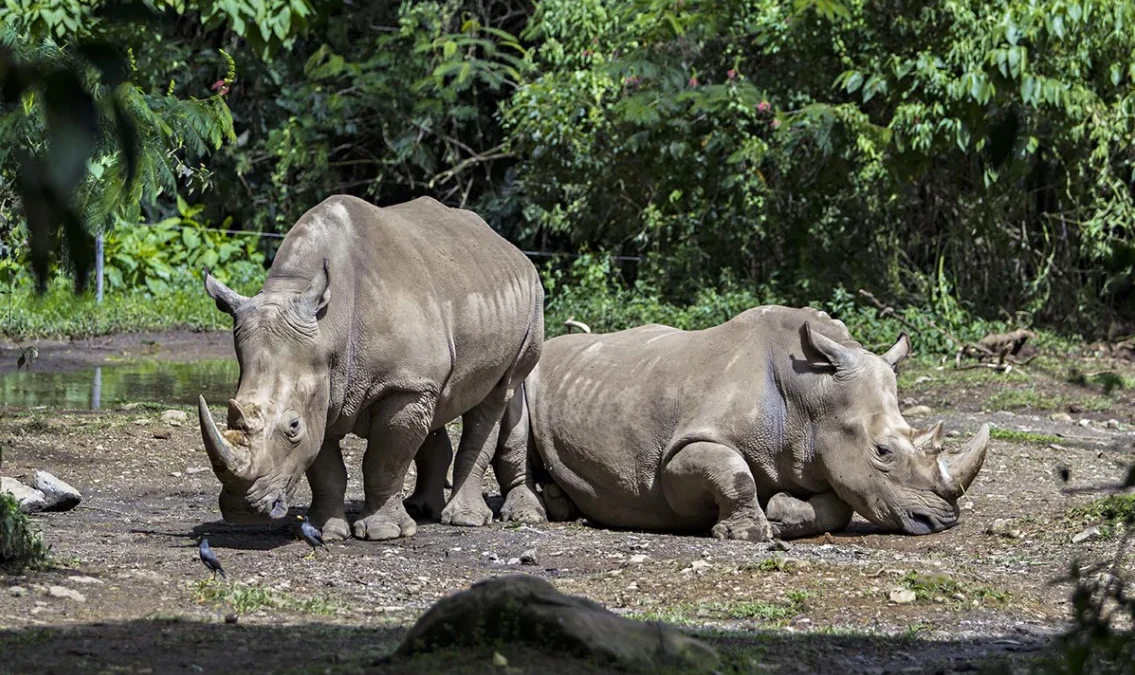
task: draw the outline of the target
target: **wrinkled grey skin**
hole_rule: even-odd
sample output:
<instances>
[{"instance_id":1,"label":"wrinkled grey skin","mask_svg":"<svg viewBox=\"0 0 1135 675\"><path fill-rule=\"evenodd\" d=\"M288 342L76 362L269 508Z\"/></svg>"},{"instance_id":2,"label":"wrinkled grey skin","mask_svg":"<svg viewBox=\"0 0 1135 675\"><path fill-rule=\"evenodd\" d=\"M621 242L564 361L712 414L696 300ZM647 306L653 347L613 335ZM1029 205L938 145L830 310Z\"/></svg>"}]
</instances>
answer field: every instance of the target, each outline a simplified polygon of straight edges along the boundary
<instances>
[{"instance_id":1,"label":"wrinkled grey skin","mask_svg":"<svg viewBox=\"0 0 1135 675\"><path fill-rule=\"evenodd\" d=\"M219 500L223 517L230 522L260 522L285 516L299 479L306 473L313 495L309 518L328 540L351 536L343 507L347 476L340 450L340 440L350 432L368 439L362 465L365 501L361 517L353 523L353 534L360 539L387 539L414 534L416 527L399 496L410 461L416 458L420 480L405 505L447 523L474 526L490 523L492 515L481 494L482 476L496 446L499 420L516 388L538 360L543 338L543 292L536 270L526 257L469 211L448 208L428 197L381 209L353 197L334 196L304 214L284 239L262 289L252 298L241 297L206 272L206 288L219 308L234 317L233 335L241 373L236 396L228 403L227 430L216 426L203 398L198 406L203 439L222 488ZM443 425L460 416L463 430L454 468L454 490L447 504L442 491L452 454Z\"/></svg>"},{"instance_id":2,"label":"wrinkled grey skin","mask_svg":"<svg viewBox=\"0 0 1135 675\"><path fill-rule=\"evenodd\" d=\"M816 310L770 306L751 309L718 327L690 332L653 324L615 333L565 335L545 342L542 358L503 417L501 444L493 463L509 476L503 518L530 522L579 516L607 526L666 531L711 531L714 537L757 541L808 536L845 529L854 512L887 529L912 534L938 532L957 524L959 498L981 468L989 438L986 425L960 453L941 452L941 423L921 432L910 428L899 411L894 367L910 352L906 334L883 356L870 353L853 340L843 324ZM551 480L537 497L536 481Z\"/></svg>"}]
</instances>

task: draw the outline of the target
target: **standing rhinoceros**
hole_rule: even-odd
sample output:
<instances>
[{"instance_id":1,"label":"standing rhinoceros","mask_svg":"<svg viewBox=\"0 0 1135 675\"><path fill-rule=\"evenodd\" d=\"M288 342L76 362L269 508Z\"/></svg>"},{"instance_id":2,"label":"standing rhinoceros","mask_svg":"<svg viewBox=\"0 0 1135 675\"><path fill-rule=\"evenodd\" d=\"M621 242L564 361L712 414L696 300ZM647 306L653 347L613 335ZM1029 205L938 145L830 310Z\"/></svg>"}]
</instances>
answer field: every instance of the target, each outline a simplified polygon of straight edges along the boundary
<instances>
[{"instance_id":1,"label":"standing rhinoceros","mask_svg":"<svg viewBox=\"0 0 1135 675\"><path fill-rule=\"evenodd\" d=\"M203 398L198 402L202 433L214 470L222 484L219 502L225 520L253 523L284 516L297 483L306 471L313 495L310 518L328 539L347 538L350 533L343 508L347 477L339 442L349 432L368 439L362 466L366 503L352 530L357 538L384 539L411 535L417 529L399 497L410 460L417 456L419 483L408 503L445 522L463 525L486 525L493 517L481 494L483 474L497 442L498 422L514 391L538 360L543 340L543 292L537 272L525 256L469 211L449 208L428 197L381 209L353 197L333 196L305 213L285 237L262 289L253 298L242 297L205 272L205 285L219 309L231 315L240 376L236 397L228 402L227 431L217 428ZM447 505L442 491L452 452L443 425L461 415L464 426L455 464L453 493Z\"/></svg>"},{"instance_id":2,"label":"standing rhinoceros","mask_svg":"<svg viewBox=\"0 0 1135 675\"><path fill-rule=\"evenodd\" d=\"M868 352L852 339L843 323L815 310L768 306L751 309L718 327L688 332L656 324L615 333L565 335L546 342L541 359L504 415L500 452L493 462L511 472L503 515L509 519L534 521L566 518L576 508L591 521L609 526L674 531L710 531L717 538L761 540L807 536L846 528L854 511L886 528L921 535L950 528L958 522L958 498L974 479L982 465L989 437L986 425L961 453L941 452L941 422L922 433L910 428L899 411L894 368L910 351L905 333L882 357ZM528 455L534 473L551 475L541 501L534 493L534 476L520 469Z\"/></svg>"}]
</instances>

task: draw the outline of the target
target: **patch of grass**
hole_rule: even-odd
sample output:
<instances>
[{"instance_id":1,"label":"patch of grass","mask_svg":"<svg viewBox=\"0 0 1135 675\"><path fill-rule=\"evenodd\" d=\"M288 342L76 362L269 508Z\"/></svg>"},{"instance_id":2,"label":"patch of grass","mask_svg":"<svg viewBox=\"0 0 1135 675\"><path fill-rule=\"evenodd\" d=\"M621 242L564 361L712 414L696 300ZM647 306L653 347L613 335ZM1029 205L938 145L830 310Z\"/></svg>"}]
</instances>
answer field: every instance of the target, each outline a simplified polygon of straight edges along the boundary
<instances>
[{"instance_id":1,"label":"patch of grass","mask_svg":"<svg viewBox=\"0 0 1135 675\"><path fill-rule=\"evenodd\" d=\"M974 598L999 604L1006 604L1012 596L1008 591L982 586L966 586L949 576L942 574L920 574L912 570L900 580L900 584L915 593L916 600L924 602L931 602L937 597L956 600L960 598Z\"/></svg>"},{"instance_id":2,"label":"patch of grass","mask_svg":"<svg viewBox=\"0 0 1135 675\"><path fill-rule=\"evenodd\" d=\"M38 569L47 566L51 560L49 547L44 544L41 534L28 516L20 511L18 501L8 493L1 493L0 498L0 568L13 573L19 572L26 568Z\"/></svg>"},{"instance_id":3,"label":"patch of grass","mask_svg":"<svg viewBox=\"0 0 1135 675\"><path fill-rule=\"evenodd\" d=\"M989 409L998 410L1027 409L1046 410L1063 410L1073 403L1086 411L1106 411L1113 407L1113 402L1106 397L1098 396L1082 396L1072 397L1062 394L1038 390L1034 385L1026 388L1003 389L990 395L986 401L986 405Z\"/></svg>"},{"instance_id":4,"label":"patch of grass","mask_svg":"<svg viewBox=\"0 0 1135 675\"><path fill-rule=\"evenodd\" d=\"M754 619L766 621L781 621L797 615L806 609L806 601L809 596L808 591L801 589L792 589L786 593L787 602L764 603L752 602L744 602L730 606L727 613L731 618L740 619Z\"/></svg>"},{"instance_id":5,"label":"patch of grass","mask_svg":"<svg viewBox=\"0 0 1135 675\"><path fill-rule=\"evenodd\" d=\"M1020 430L997 427L990 428L990 439L1003 440L1012 442L1040 444L1046 445L1061 442L1062 438L1052 435Z\"/></svg>"},{"instance_id":6,"label":"patch of grass","mask_svg":"<svg viewBox=\"0 0 1135 675\"><path fill-rule=\"evenodd\" d=\"M1095 500L1083 506L1074 507L1068 511L1069 518L1079 522L1089 521L1094 522L1102 521L1101 534L1105 537L1110 537L1122 526L1130 527L1135 521L1135 494L1109 495L1109 496Z\"/></svg>"},{"instance_id":7,"label":"patch of grass","mask_svg":"<svg viewBox=\"0 0 1135 675\"><path fill-rule=\"evenodd\" d=\"M696 605L689 603L681 603L681 604L633 612L628 616L640 621L658 621L669 624L681 626L692 626L698 623L694 620L698 610Z\"/></svg>"},{"instance_id":8,"label":"patch of grass","mask_svg":"<svg viewBox=\"0 0 1135 675\"><path fill-rule=\"evenodd\" d=\"M200 604L207 604L239 614L246 614L265 609L281 609L319 615L331 615L336 607L331 601L321 597L300 598L284 592L259 586L252 586L237 582L226 582L216 583L211 580L201 580L194 585L194 601Z\"/></svg>"},{"instance_id":9,"label":"patch of grass","mask_svg":"<svg viewBox=\"0 0 1135 675\"><path fill-rule=\"evenodd\" d=\"M1068 372L1067 382L1080 386L1099 386L1105 395L1109 395L1118 390L1135 388L1135 378L1127 377L1119 373L1108 371L1093 373L1085 373L1077 368L1073 368Z\"/></svg>"},{"instance_id":10,"label":"patch of grass","mask_svg":"<svg viewBox=\"0 0 1135 675\"><path fill-rule=\"evenodd\" d=\"M767 573L771 572L788 573L792 573L795 568L795 561L779 556L773 556L756 563L745 563L739 566L739 571L746 572L762 572Z\"/></svg>"}]
</instances>

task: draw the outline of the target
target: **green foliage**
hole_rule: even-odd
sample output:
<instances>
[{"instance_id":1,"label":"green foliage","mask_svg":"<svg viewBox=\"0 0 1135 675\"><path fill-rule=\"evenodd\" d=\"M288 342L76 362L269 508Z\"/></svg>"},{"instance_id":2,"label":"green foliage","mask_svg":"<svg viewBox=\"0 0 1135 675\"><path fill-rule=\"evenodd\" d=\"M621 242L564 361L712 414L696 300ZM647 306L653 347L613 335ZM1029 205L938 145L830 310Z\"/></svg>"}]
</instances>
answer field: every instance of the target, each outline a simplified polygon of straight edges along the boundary
<instances>
[{"instance_id":1,"label":"green foliage","mask_svg":"<svg viewBox=\"0 0 1135 675\"><path fill-rule=\"evenodd\" d=\"M50 556L49 548L43 543L41 535L28 516L20 511L18 502L9 493L0 493L0 569L10 573L18 573L27 567L38 568L45 566L49 562Z\"/></svg>"},{"instance_id":2,"label":"green foliage","mask_svg":"<svg viewBox=\"0 0 1135 675\"><path fill-rule=\"evenodd\" d=\"M1005 440L1011 442L1037 444L1045 445L1052 444L1058 444L1063 441L1060 437L1048 434L999 427L995 427L990 430L990 438L996 440Z\"/></svg>"},{"instance_id":3,"label":"green foliage","mask_svg":"<svg viewBox=\"0 0 1135 675\"><path fill-rule=\"evenodd\" d=\"M334 613L336 607L329 601L321 597L301 598L285 592L265 587L245 584L241 582L214 582L210 580L203 580L196 583L192 589L194 601L200 604L206 604L239 614L246 614L265 609L282 609L320 615L329 615Z\"/></svg>"}]
</instances>

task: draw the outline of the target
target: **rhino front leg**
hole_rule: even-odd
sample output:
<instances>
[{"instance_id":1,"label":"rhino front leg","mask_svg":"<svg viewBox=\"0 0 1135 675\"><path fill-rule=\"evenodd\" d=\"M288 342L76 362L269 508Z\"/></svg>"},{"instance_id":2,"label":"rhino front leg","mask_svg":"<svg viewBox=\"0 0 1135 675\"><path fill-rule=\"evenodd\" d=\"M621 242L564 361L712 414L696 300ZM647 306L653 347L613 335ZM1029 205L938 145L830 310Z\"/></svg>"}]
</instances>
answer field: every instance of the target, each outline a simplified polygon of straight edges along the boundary
<instances>
[{"instance_id":1,"label":"rhino front leg","mask_svg":"<svg viewBox=\"0 0 1135 675\"><path fill-rule=\"evenodd\" d=\"M445 505L444 490L446 486L447 474L453 456L452 449L447 430L443 427L430 433L414 458L417 477L413 494L403 502L409 513L433 520L439 520Z\"/></svg>"},{"instance_id":2,"label":"rhino front leg","mask_svg":"<svg viewBox=\"0 0 1135 675\"><path fill-rule=\"evenodd\" d=\"M345 540L352 535L345 515L344 500L347 483L347 473L342 457L339 438L325 438L317 457L306 473L312 494L312 502L308 514L309 519L315 527L321 530L323 538L328 541Z\"/></svg>"},{"instance_id":3,"label":"rhino front leg","mask_svg":"<svg viewBox=\"0 0 1135 675\"><path fill-rule=\"evenodd\" d=\"M536 484L529 463L529 433L527 407L522 386L515 393L501 421L500 437L497 452L491 462L502 494L505 499L501 511L501 520L527 523L541 523L547 521L547 513L536 492Z\"/></svg>"},{"instance_id":4,"label":"rhino front leg","mask_svg":"<svg viewBox=\"0 0 1135 675\"><path fill-rule=\"evenodd\" d=\"M769 500L766 509L767 515L776 536L782 539L800 538L820 535L826 532L836 532L845 529L850 522L854 511L831 490L813 496L806 501L798 499L786 493L778 493Z\"/></svg>"},{"instance_id":5,"label":"rhino front leg","mask_svg":"<svg viewBox=\"0 0 1135 675\"><path fill-rule=\"evenodd\" d=\"M670 506L678 515L694 520L704 517L716 507L717 521L711 531L715 538L755 541L766 541L772 538L772 530L758 503L754 478L746 462L737 450L723 445L709 442L695 442L682 448L670 458L663 471L662 480L663 491Z\"/></svg>"},{"instance_id":6,"label":"rhino front leg","mask_svg":"<svg viewBox=\"0 0 1135 675\"><path fill-rule=\"evenodd\" d=\"M428 437L434 403L431 396L406 392L390 395L378 403L372 418L363 464L364 491L365 497L364 508L360 518L353 523L353 531L356 539L381 540L412 536L416 531L416 522L408 514L401 500L402 489L409 464Z\"/></svg>"}]
</instances>

